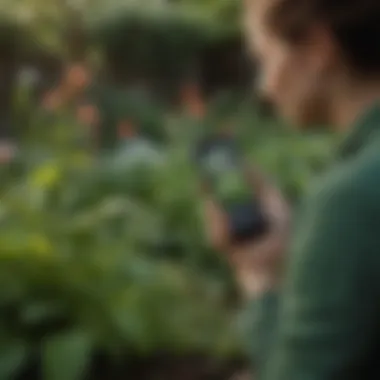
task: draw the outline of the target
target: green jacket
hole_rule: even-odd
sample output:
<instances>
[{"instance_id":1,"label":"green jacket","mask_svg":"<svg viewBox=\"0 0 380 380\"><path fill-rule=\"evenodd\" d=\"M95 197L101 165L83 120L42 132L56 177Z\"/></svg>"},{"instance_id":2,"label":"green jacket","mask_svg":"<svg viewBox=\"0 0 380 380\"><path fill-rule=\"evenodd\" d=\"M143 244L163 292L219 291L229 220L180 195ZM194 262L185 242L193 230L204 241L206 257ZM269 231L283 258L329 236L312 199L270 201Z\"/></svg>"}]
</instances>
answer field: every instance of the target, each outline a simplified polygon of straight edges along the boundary
<instances>
[{"instance_id":1,"label":"green jacket","mask_svg":"<svg viewBox=\"0 0 380 380\"><path fill-rule=\"evenodd\" d=\"M251 319L251 351L257 367L259 380L321 380L380 379L380 105L374 105L357 123L342 145L337 160L329 172L312 186L312 192L301 206L300 214L295 227L296 232L290 252L285 284L280 294L266 294L252 305L255 315Z\"/></svg>"}]
</instances>

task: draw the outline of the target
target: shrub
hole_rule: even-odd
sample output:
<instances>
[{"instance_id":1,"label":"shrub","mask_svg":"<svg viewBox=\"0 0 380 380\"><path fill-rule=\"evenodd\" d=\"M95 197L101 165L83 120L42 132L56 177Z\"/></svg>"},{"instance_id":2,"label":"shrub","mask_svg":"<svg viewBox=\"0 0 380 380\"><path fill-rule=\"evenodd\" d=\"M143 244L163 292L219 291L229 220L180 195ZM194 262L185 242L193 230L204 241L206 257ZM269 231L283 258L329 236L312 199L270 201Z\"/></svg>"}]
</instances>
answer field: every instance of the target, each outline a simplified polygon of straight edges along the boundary
<instances>
[{"instance_id":1,"label":"shrub","mask_svg":"<svg viewBox=\"0 0 380 380\"><path fill-rule=\"evenodd\" d=\"M190 131L188 122L181 118L171 122L165 146L135 145L133 149L126 143L118 151L95 158L74 143L78 131L69 127L65 118L52 123L40 121L39 130L49 127L49 133L42 144L31 138L16 161L1 170L0 233L0 379L12 379L37 356L45 379L82 380L84 372L98 350L114 355L148 356L158 352L205 353L210 356L223 357L241 353L232 320L235 312L228 300L235 287L225 263L204 244L197 191L197 176L189 159L194 139L217 119L210 118L209 125L194 125ZM249 141L244 144L248 155L273 175L288 194L295 199L301 195L312 174L321 169L329 159L332 136L302 136L298 134L282 132L271 122L266 123L251 114L243 112L233 120L244 129L250 125ZM267 129L253 128L252 123L258 123ZM163 126L169 121L162 119Z\"/></svg>"}]
</instances>

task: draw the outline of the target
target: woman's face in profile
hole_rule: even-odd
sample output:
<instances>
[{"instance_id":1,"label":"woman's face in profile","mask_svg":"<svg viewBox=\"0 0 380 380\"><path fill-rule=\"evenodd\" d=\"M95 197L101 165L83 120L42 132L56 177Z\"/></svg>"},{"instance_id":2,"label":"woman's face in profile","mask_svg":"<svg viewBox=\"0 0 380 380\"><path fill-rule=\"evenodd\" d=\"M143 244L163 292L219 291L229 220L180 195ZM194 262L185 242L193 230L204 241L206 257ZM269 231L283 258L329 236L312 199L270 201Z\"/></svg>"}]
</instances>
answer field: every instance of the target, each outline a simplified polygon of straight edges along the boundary
<instances>
[{"instance_id":1,"label":"woman's face in profile","mask_svg":"<svg viewBox=\"0 0 380 380\"><path fill-rule=\"evenodd\" d=\"M291 45L272 32L266 22L266 16L270 8L271 0L247 0L244 21L248 46L253 57L258 63L260 69L259 80L259 90L265 99L271 102L281 116L295 124L301 126L328 122L328 99L331 85L330 81L331 73L328 69L330 56L325 53L329 52L320 48L320 44L311 39L309 43L305 42L301 45Z\"/></svg>"}]
</instances>

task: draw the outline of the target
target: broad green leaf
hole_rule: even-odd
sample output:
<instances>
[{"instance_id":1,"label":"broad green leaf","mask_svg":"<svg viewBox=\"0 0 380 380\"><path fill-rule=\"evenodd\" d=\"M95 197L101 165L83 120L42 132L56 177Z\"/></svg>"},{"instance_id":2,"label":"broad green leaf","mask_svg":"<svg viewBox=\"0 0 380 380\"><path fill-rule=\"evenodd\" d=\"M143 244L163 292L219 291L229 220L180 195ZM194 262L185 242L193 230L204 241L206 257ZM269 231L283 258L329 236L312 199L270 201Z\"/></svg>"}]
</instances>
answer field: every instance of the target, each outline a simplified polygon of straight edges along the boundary
<instances>
[{"instance_id":1,"label":"broad green leaf","mask_svg":"<svg viewBox=\"0 0 380 380\"><path fill-rule=\"evenodd\" d=\"M42 354L43 362L43 380L79 380L83 379L86 370L89 363L92 347L92 343L88 334L80 330L75 330L47 338L43 345L43 350Z\"/></svg>"},{"instance_id":2,"label":"broad green leaf","mask_svg":"<svg viewBox=\"0 0 380 380\"><path fill-rule=\"evenodd\" d=\"M30 301L23 309L20 317L25 324L34 324L41 323L49 319L56 318L62 314L64 310L61 305L57 302L44 302L34 301L36 302Z\"/></svg>"},{"instance_id":3,"label":"broad green leaf","mask_svg":"<svg viewBox=\"0 0 380 380\"><path fill-rule=\"evenodd\" d=\"M2 341L3 345L0 349L0 380L13 380L18 371L20 371L27 358L27 349L26 345L21 342L3 342Z\"/></svg>"}]
</instances>

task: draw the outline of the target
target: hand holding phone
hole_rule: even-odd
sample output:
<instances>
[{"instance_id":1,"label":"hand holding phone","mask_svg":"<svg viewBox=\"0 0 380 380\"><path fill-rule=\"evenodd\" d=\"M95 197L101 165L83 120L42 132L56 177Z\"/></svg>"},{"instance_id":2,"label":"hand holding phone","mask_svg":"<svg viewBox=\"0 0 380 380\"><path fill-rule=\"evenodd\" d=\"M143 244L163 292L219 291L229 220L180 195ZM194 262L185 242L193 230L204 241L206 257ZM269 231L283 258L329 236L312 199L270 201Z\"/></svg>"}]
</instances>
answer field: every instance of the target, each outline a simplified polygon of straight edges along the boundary
<instances>
[{"instance_id":1,"label":"hand holding phone","mask_svg":"<svg viewBox=\"0 0 380 380\"><path fill-rule=\"evenodd\" d=\"M199 143L196 153L196 158L198 166L202 179L216 200L223 208L227 217L228 233L231 243L240 244L257 238L263 235L267 230L268 224L259 202L255 197L254 188L248 179L246 170L241 153L238 148L236 141L229 136L225 135L219 135L204 139Z\"/></svg>"},{"instance_id":2,"label":"hand holding phone","mask_svg":"<svg viewBox=\"0 0 380 380\"><path fill-rule=\"evenodd\" d=\"M204 182L207 186L203 194L203 206L206 235L213 248L225 254L235 272L237 283L240 287L243 295L249 299L260 295L270 288L275 287L281 282L282 267L288 242L290 222L290 210L286 201L279 190L256 168L243 164L240 154L239 165L235 167L238 171L244 191L234 194L245 194L247 188L248 196L226 198L231 199L238 199L238 201L226 202L222 192L218 192L218 177L224 174L216 175L208 170L203 159L208 157L207 150L200 143L198 151L198 157L199 167L203 174ZM219 145L215 140L210 145ZM220 171L225 174L225 169ZM254 205L252 210L250 205Z\"/></svg>"}]
</instances>

